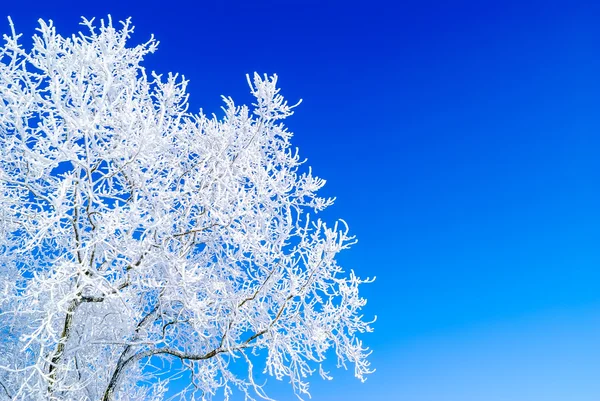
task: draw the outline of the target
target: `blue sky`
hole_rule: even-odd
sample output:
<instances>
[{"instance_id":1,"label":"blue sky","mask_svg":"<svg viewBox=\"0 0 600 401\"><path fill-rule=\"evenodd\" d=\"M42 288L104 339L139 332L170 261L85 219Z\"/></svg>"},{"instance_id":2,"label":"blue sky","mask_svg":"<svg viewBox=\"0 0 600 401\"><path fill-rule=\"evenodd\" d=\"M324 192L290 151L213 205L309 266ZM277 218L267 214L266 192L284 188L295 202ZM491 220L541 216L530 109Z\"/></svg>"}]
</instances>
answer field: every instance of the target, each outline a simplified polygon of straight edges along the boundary
<instances>
[{"instance_id":1,"label":"blue sky","mask_svg":"<svg viewBox=\"0 0 600 401\"><path fill-rule=\"evenodd\" d=\"M134 40L143 41L153 32L161 42L159 50L145 65L160 72L177 71L189 78L192 108L218 113L221 94L231 96L239 103L251 101L245 81L245 73L278 73L283 94L291 101L305 99L288 124L296 134L294 141L316 173L329 181L323 192L339 199L325 217L346 219L360 242L340 260L361 275L379 278L362 292L369 300L366 315L378 314L375 333L363 339L374 349L373 362L378 371L363 385L346 372L336 371L333 383L314 378L312 400L501 401L600 400L600 162L597 155L600 148L600 6L572 1L371 1L366 2L299 0L277 1L105 1L101 2L29 1L3 3L0 14L12 16L18 30L31 37L38 18L53 19L63 34L76 31L80 16L124 18L131 16L137 28ZM275 384L272 393L281 400L294 399L289 387Z\"/></svg>"}]
</instances>

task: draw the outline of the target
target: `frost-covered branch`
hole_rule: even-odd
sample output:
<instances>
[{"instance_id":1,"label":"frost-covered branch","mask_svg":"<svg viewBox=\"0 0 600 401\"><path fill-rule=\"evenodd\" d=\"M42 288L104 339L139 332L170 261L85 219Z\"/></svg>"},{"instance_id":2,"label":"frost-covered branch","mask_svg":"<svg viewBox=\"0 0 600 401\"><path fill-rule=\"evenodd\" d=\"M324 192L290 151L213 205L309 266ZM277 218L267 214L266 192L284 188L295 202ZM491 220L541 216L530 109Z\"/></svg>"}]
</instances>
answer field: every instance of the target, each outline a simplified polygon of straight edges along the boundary
<instances>
[{"instance_id":1,"label":"frost-covered branch","mask_svg":"<svg viewBox=\"0 0 600 401\"><path fill-rule=\"evenodd\" d=\"M314 176L291 144L292 135L282 123L295 112L279 92L276 76L247 76L254 102L250 107L236 105L231 98L224 98L223 118L189 111L186 79L176 74L163 75L146 71L141 62L158 48L156 39L132 46L133 27L129 20L116 24L109 20L82 20L85 31L69 37L59 35L51 21L41 21L30 51L23 48L13 26L0 49L0 400L37 401L76 400L80 401L161 400L178 371L191 379L185 394L206 399L221 393L227 400L235 387L248 397L268 398L264 388L253 381L255 365L277 380L288 379L297 395L308 395L308 379L315 371L328 378L321 366L329 356L336 358L339 366L353 365L356 377L363 381L371 371L367 350L358 337L373 330L360 311L367 302L358 295L359 286L367 281L336 264L337 254L356 243L343 220L329 225L313 216L334 202L317 194L326 181Z\"/></svg>"}]
</instances>

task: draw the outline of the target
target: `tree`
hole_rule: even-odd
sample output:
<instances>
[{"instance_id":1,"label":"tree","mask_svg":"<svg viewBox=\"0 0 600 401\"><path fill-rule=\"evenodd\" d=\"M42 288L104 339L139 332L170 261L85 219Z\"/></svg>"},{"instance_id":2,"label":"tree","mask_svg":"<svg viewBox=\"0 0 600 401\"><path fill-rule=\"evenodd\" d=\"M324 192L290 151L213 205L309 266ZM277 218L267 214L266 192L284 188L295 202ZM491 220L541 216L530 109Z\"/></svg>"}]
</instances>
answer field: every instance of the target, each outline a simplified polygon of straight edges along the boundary
<instances>
[{"instance_id":1,"label":"tree","mask_svg":"<svg viewBox=\"0 0 600 401\"><path fill-rule=\"evenodd\" d=\"M236 387L248 398L268 396L254 379L253 364L261 362L266 373L278 379L289 378L296 395L309 394L306 378L318 368L322 377L329 377L320 364L330 354L341 366L352 362L357 379L370 373L367 350L356 336L372 329L359 313L366 301L358 296L358 285L368 281L344 272L334 257L355 242L343 220L331 226L310 216L334 203L316 194L326 181L313 176L290 145L291 134L280 122L294 112L278 91L276 75L247 77L255 101L252 110L224 97L224 118L188 112L187 80L175 74L150 74L139 64L159 44L152 38L146 43L128 47L133 28L128 19L116 28L109 19L96 26L92 20L82 20L87 32L68 37L58 35L52 22L41 21L30 52L23 49L13 26L0 52L0 400L162 400L174 372L186 372L190 384L180 394L207 400L222 390L226 400Z\"/></svg>"}]
</instances>

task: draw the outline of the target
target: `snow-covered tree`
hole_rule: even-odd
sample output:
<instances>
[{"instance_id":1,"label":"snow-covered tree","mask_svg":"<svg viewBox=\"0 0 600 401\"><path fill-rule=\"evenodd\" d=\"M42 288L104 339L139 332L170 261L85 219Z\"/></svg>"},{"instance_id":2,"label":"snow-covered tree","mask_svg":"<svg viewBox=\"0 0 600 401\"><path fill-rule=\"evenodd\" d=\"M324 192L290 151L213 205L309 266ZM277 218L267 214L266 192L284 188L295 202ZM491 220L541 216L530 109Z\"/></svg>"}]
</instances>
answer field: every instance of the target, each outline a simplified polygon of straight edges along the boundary
<instances>
[{"instance_id":1,"label":"snow-covered tree","mask_svg":"<svg viewBox=\"0 0 600 401\"><path fill-rule=\"evenodd\" d=\"M133 29L128 20L115 27L110 19L97 24L84 19L85 32L67 38L57 34L52 22L41 21L30 51L23 48L13 25L0 50L0 400L163 400L174 377L190 381L178 395L190 400L224 394L226 400L236 387L248 398L267 397L262 384L254 381L253 364L272 377L289 380L296 395L308 394L307 378L315 371L328 379L321 363L329 356L345 367L348 362L361 381L370 371L367 350L356 336L372 329L359 312L366 302L357 293L362 280L338 266L335 255L355 242L343 220L330 226L311 216L334 202L316 195L326 181L312 175L289 142L292 136L280 122L294 112L278 91L276 75L247 77L255 102L252 107L238 106L226 97L223 118L189 112L185 78L172 74L165 76L147 72L140 63L158 47L154 38L140 45L127 45Z\"/></svg>"}]
</instances>

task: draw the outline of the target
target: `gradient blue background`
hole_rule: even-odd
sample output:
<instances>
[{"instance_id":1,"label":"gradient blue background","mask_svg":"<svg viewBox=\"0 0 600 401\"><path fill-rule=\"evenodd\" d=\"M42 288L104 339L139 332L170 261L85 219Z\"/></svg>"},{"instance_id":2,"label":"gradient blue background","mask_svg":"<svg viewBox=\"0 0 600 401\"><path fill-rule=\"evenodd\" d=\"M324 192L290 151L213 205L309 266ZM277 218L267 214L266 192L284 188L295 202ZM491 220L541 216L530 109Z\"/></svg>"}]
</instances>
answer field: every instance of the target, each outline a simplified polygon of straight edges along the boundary
<instances>
[{"instance_id":1,"label":"gradient blue background","mask_svg":"<svg viewBox=\"0 0 600 401\"><path fill-rule=\"evenodd\" d=\"M127 1L80 2L30 1L2 2L0 15L11 15L19 31L31 37L37 18L53 19L63 35L76 31L80 15L102 17L111 12L115 20L132 16L137 29L134 41L142 42L153 32L161 42L159 52L148 58L146 66L160 72L177 71L189 78L192 109L219 112L221 94L234 96L238 103L250 101L244 75L251 72L278 73L283 94L290 100L305 99L288 124L296 134L294 141L317 174L329 180L324 192L339 199L325 216L345 218L361 242L340 259L363 276L377 276L377 282L362 289L369 302L366 315L379 315L375 333L363 338L374 350L372 361L377 370L364 385L353 379L350 372L334 371L334 382L313 381L313 400L500 401L600 400L600 186L599 137L600 113L600 8L592 3L541 1L368 1L362 2L301 0L279 1ZM272 394L282 400L295 399L288 386L275 383Z\"/></svg>"}]
</instances>

